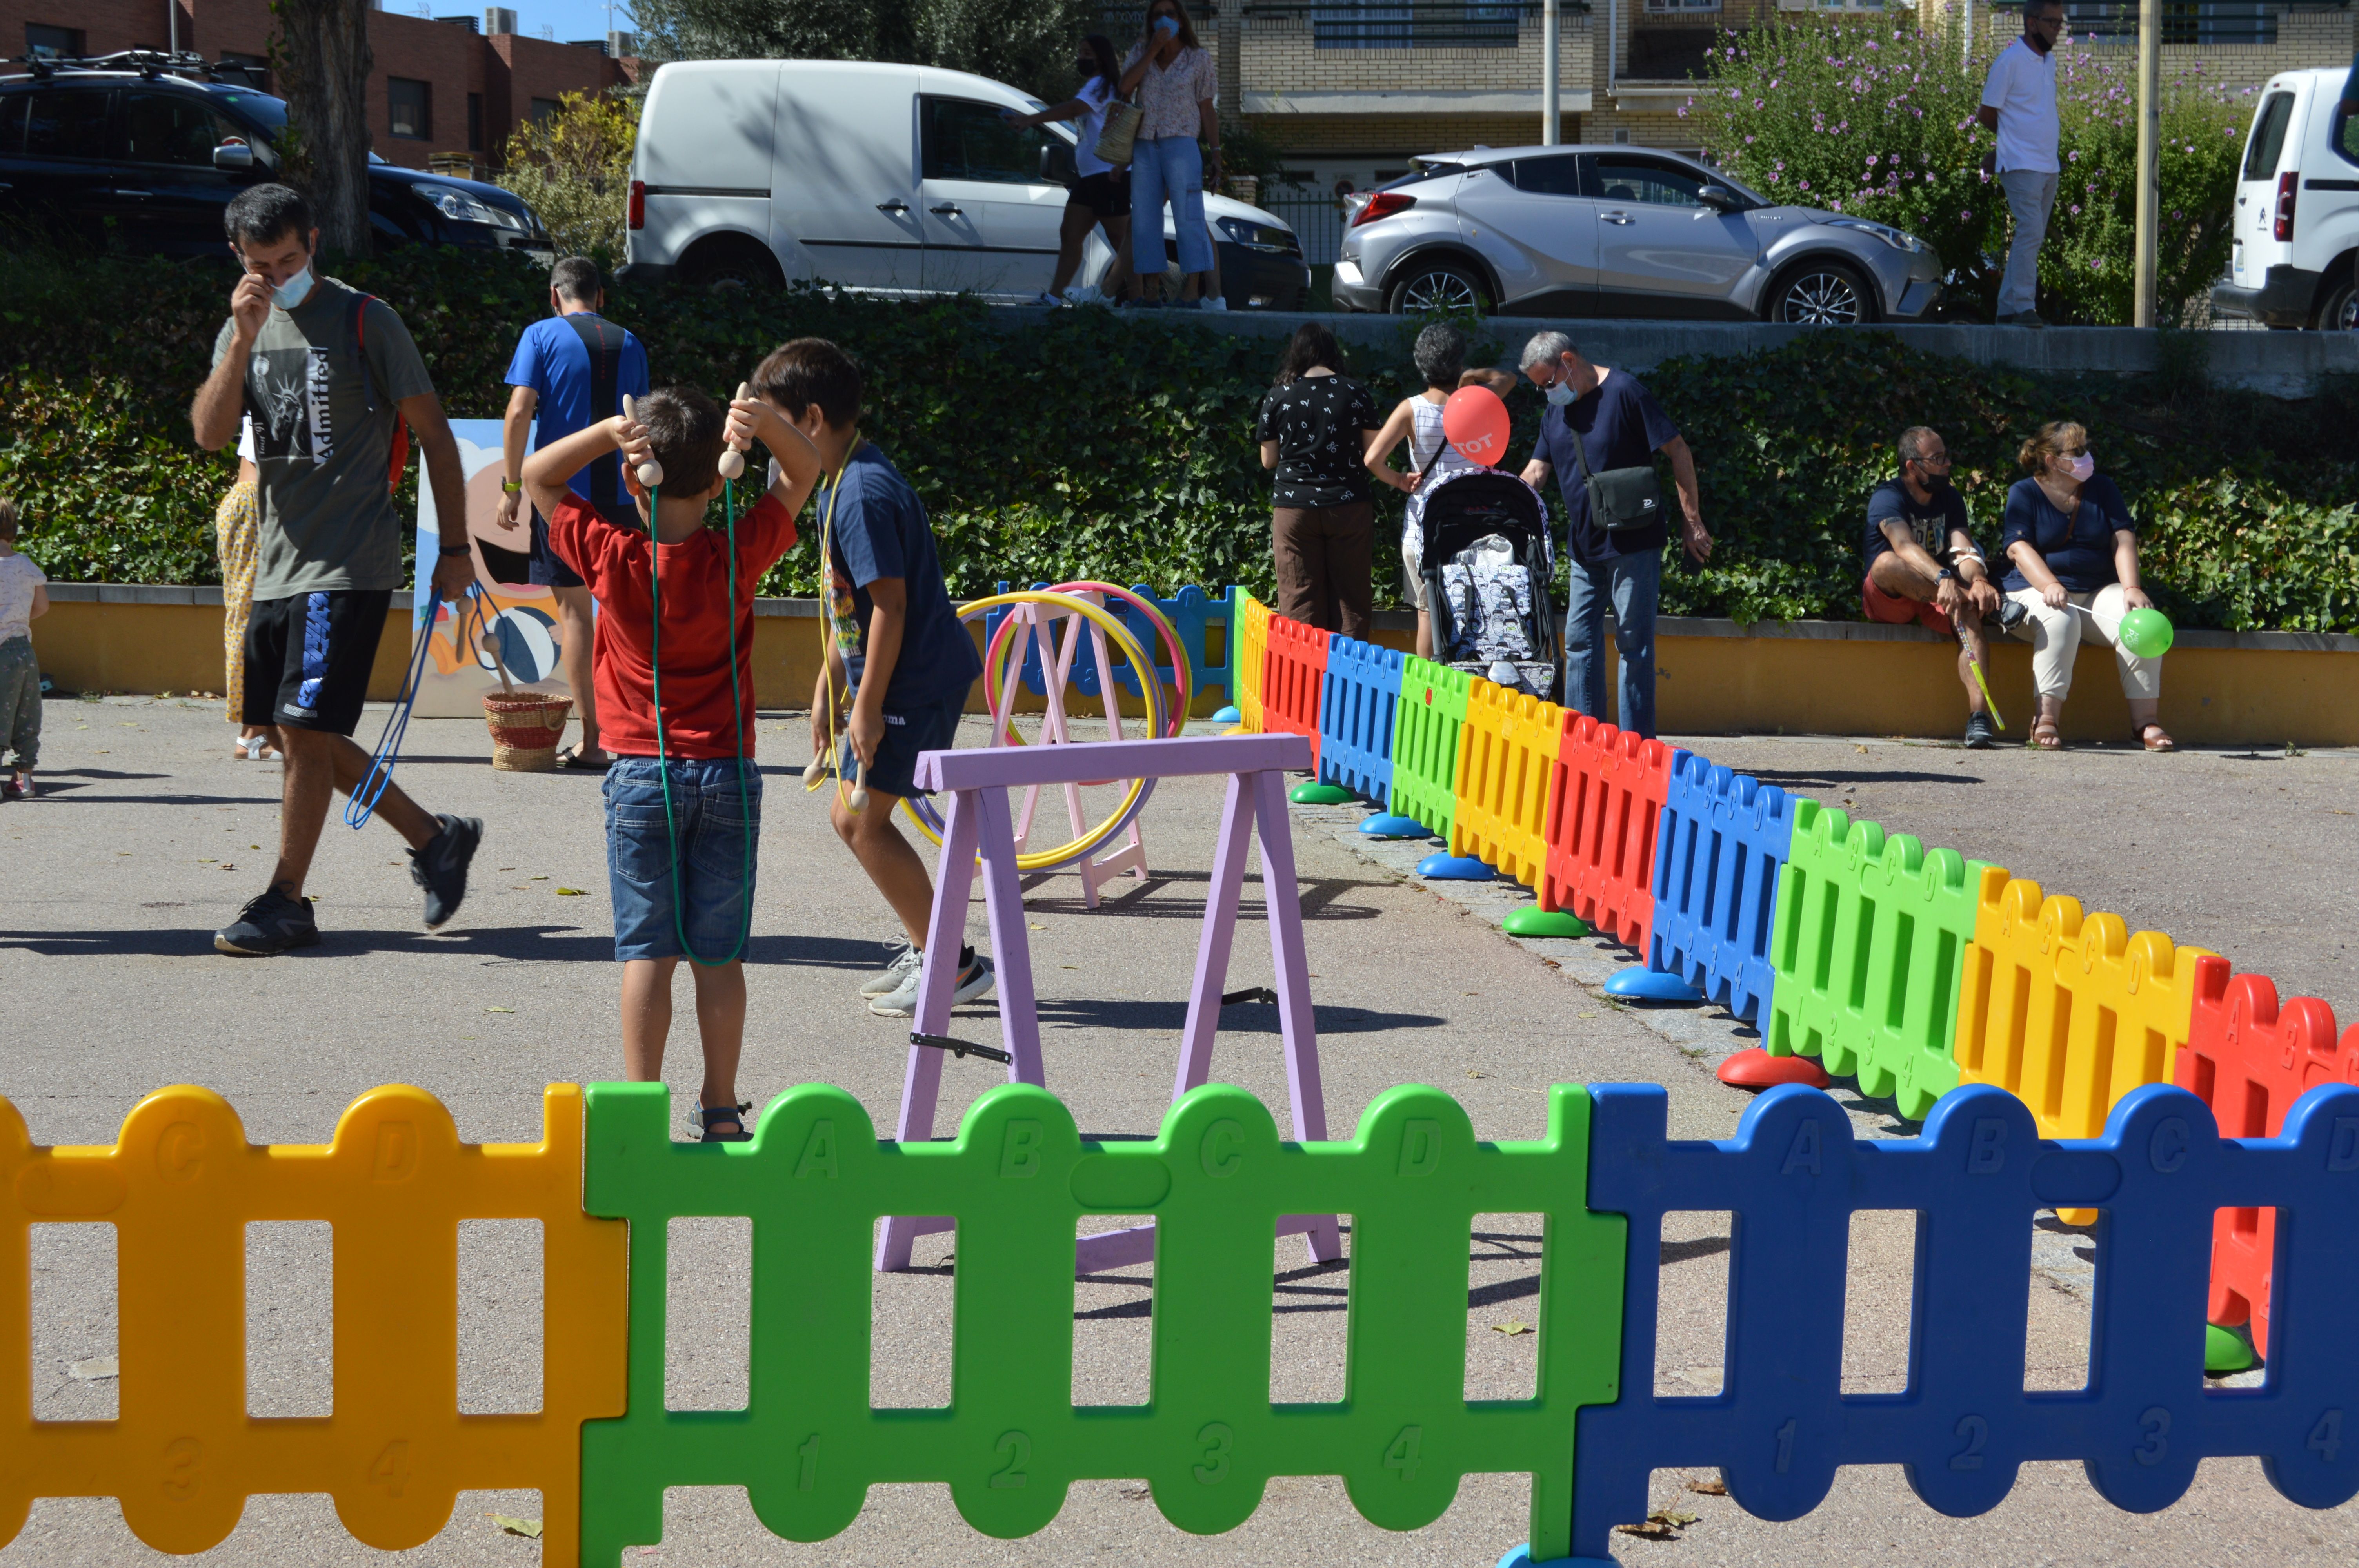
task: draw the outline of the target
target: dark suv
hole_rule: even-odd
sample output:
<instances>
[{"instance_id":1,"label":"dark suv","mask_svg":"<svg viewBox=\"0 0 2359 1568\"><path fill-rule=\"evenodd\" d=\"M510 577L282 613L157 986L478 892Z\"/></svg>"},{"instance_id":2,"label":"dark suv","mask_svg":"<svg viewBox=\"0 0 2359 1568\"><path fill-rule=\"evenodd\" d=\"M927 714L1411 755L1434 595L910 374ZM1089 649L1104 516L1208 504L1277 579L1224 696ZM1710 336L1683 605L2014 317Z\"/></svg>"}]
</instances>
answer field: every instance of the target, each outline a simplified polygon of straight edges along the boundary
<instances>
[{"instance_id":1,"label":"dark suv","mask_svg":"<svg viewBox=\"0 0 2359 1568\"><path fill-rule=\"evenodd\" d=\"M249 87L213 78L216 70L190 56L129 55L86 61L34 60L27 74L0 76L0 231L13 224L117 251L227 259L222 210L245 186L276 178L287 112L284 102ZM552 260L551 239L525 201L497 186L389 165L370 155L370 215L379 244L422 243L521 250Z\"/></svg>"}]
</instances>

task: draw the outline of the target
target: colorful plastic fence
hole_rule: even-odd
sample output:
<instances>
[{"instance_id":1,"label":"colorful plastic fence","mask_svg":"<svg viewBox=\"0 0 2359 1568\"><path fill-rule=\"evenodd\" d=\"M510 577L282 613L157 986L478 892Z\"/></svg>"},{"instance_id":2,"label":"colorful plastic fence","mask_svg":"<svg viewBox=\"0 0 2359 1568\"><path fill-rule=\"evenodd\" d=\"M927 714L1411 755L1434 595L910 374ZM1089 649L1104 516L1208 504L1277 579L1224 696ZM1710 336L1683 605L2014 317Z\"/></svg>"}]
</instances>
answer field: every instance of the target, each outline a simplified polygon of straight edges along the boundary
<instances>
[{"instance_id":1,"label":"colorful plastic fence","mask_svg":"<svg viewBox=\"0 0 2359 1568\"><path fill-rule=\"evenodd\" d=\"M1685 753L1570 709L1562 709L1544 836L1549 848L1537 893L1542 909L1569 911L1641 954L1650 951L1657 849L1672 768Z\"/></svg>"},{"instance_id":2,"label":"colorful plastic fence","mask_svg":"<svg viewBox=\"0 0 2359 1568\"><path fill-rule=\"evenodd\" d=\"M1319 721L1321 735L1319 781L1340 784L1379 804L1389 799L1393 773L1394 731L1399 710L1404 654L1339 635L1331 643L1322 688Z\"/></svg>"},{"instance_id":3,"label":"colorful plastic fence","mask_svg":"<svg viewBox=\"0 0 2359 1568\"><path fill-rule=\"evenodd\" d=\"M1687 753L1672 769L1655 866L1655 916L1647 955L1647 968L1684 978L1706 998L1722 1001L1738 1019L1760 1020L1776 982L1768 954L1779 878L1792 838L1791 801L1784 790Z\"/></svg>"},{"instance_id":4,"label":"colorful plastic fence","mask_svg":"<svg viewBox=\"0 0 2359 1568\"><path fill-rule=\"evenodd\" d=\"M1400 705L1395 727L1395 749L1390 810L1419 822L1438 837L1449 838L1455 821L1458 799L1458 765L1462 753L1459 731L1466 719L1472 686L1476 677L1420 658L1404 660Z\"/></svg>"},{"instance_id":5,"label":"colorful plastic fence","mask_svg":"<svg viewBox=\"0 0 2359 1568\"><path fill-rule=\"evenodd\" d=\"M1233 589L1234 620L1230 642L1234 679L1234 701L1240 710L1244 727L1254 733L1266 730L1263 697L1268 625L1272 616L1268 609L1242 589Z\"/></svg>"},{"instance_id":6,"label":"colorful plastic fence","mask_svg":"<svg viewBox=\"0 0 2359 1568\"><path fill-rule=\"evenodd\" d=\"M1562 709L1527 695L1480 679L1471 687L1466 719L1461 730L1456 806L1448 837L1451 855L1473 855L1501 871L1536 888L1544 880L1550 795L1560 736Z\"/></svg>"}]
</instances>

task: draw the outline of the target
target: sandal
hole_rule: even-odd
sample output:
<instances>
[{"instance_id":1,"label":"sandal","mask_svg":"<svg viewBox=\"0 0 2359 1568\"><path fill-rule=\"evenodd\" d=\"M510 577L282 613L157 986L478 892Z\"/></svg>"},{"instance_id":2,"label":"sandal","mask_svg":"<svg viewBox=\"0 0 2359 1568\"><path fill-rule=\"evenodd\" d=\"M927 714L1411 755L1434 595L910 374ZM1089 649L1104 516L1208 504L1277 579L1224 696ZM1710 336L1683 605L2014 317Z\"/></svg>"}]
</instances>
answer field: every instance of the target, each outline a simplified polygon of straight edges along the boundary
<instances>
[{"instance_id":1,"label":"sandal","mask_svg":"<svg viewBox=\"0 0 2359 1568\"><path fill-rule=\"evenodd\" d=\"M742 1105L706 1108L700 1103L696 1109L696 1116L701 1130L700 1141L705 1143L751 1141L751 1134L745 1130L743 1116L753 1108L749 1102ZM732 1128L731 1131L717 1130L723 1127Z\"/></svg>"},{"instance_id":2,"label":"sandal","mask_svg":"<svg viewBox=\"0 0 2359 1568\"><path fill-rule=\"evenodd\" d=\"M2152 752L2169 752L2176 751L2176 742L2158 722L2149 721L2133 727L2133 738L2147 751Z\"/></svg>"},{"instance_id":3,"label":"sandal","mask_svg":"<svg viewBox=\"0 0 2359 1568\"><path fill-rule=\"evenodd\" d=\"M2063 749L2059 724L2054 719L2039 718L2032 724L2027 742L2031 748L2052 752Z\"/></svg>"},{"instance_id":4,"label":"sandal","mask_svg":"<svg viewBox=\"0 0 2359 1568\"><path fill-rule=\"evenodd\" d=\"M271 744L266 736L255 735L248 737L241 737L234 742L234 754L236 760L281 760L281 754Z\"/></svg>"},{"instance_id":5,"label":"sandal","mask_svg":"<svg viewBox=\"0 0 2359 1568\"><path fill-rule=\"evenodd\" d=\"M603 760L594 762L586 760L582 747L577 743L558 752L556 762L560 770L604 773L610 769L612 759L603 751L597 753Z\"/></svg>"}]
</instances>

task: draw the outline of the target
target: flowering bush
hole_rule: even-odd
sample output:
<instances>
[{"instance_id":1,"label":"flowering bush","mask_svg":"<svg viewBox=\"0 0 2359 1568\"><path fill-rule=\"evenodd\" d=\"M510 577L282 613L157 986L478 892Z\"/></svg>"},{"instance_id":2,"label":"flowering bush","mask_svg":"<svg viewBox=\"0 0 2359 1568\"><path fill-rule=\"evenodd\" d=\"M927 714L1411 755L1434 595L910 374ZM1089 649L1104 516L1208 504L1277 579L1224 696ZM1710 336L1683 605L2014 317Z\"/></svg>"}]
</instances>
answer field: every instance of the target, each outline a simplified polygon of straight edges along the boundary
<instances>
[{"instance_id":1,"label":"flowering bush","mask_svg":"<svg viewBox=\"0 0 2359 1568\"><path fill-rule=\"evenodd\" d=\"M1974 118L1992 55L1962 51L1957 35L1870 18L1786 17L1723 37L1712 52L1709 82L1680 112L1694 121L1705 151L1739 179L1774 199L1888 222L1930 243L1944 262L1951 313L1989 319L2010 231L2003 190L1979 166L1994 141ZM2041 308L2052 319L2126 323L2131 318L2136 189L2135 56L2066 45L2057 53L2062 173L2040 267ZM2245 109L2242 100L2185 73L2165 88L2160 168L2164 207L2158 274L2158 314L2171 321L2223 271Z\"/></svg>"}]
</instances>

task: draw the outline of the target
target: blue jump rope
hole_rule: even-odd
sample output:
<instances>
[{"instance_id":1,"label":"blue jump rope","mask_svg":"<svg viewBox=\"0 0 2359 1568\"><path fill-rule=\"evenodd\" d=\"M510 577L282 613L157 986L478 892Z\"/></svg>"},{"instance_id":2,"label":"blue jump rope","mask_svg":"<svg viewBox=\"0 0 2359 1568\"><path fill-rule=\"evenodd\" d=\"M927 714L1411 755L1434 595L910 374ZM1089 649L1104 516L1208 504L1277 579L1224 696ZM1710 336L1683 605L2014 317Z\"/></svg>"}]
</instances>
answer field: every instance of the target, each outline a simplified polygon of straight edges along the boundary
<instances>
[{"instance_id":1,"label":"blue jump rope","mask_svg":"<svg viewBox=\"0 0 2359 1568\"><path fill-rule=\"evenodd\" d=\"M349 795L342 817L346 825L356 831L370 821L385 789L389 784L430 652L431 627L440 600L433 598L419 611L414 636L415 645L404 684L373 752L367 772ZM484 596L478 585L470 583L462 600L454 602L454 647L462 659L497 633L484 611Z\"/></svg>"}]
</instances>

